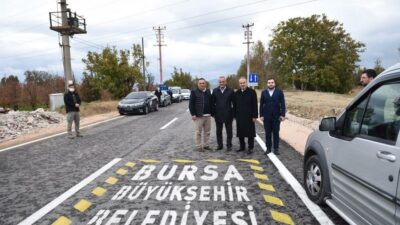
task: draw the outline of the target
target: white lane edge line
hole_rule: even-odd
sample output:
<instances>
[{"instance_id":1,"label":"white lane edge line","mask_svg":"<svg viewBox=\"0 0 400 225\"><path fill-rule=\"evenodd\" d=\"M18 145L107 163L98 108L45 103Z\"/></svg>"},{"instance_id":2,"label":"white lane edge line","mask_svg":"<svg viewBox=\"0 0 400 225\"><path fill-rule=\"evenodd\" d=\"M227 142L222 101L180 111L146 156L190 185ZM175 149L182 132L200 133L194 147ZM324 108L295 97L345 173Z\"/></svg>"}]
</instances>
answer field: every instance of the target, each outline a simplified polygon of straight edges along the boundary
<instances>
[{"instance_id":1,"label":"white lane edge line","mask_svg":"<svg viewBox=\"0 0 400 225\"><path fill-rule=\"evenodd\" d=\"M63 202L95 179L103 173L119 162L122 158L115 158L107 164L83 180L82 181L71 188L58 197L53 200L43 207L28 217L18 224L19 225L30 225L34 223L40 219Z\"/></svg>"},{"instance_id":2,"label":"white lane edge line","mask_svg":"<svg viewBox=\"0 0 400 225\"><path fill-rule=\"evenodd\" d=\"M320 207L310 200L309 199L303 187L278 158L273 153L269 153L268 156L286 182L289 184L298 196L303 202L309 210L318 221L320 224L327 225L334 225L334 224ZM256 140L265 153L266 149L266 146L263 140L262 140L257 133Z\"/></svg>"},{"instance_id":3,"label":"white lane edge line","mask_svg":"<svg viewBox=\"0 0 400 225\"><path fill-rule=\"evenodd\" d=\"M166 128L178 119L176 116L174 119L173 119L162 127L159 129L162 130Z\"/></svg>"},{"instance_id":4,"label":"white lane edge line","mask_svg":"<svg viewBox=\"0 0 400 225\"><path fill-rule=\"evenodd\" d=\"M45 137L30 141L20 144L6 148L0 150L0 152L7 151L16 148L20 147L37 142L48 139L68 133L64 131L64 132L59 133ZM124 117L122 116L118 116L107 120L101 121L94 123L81 127L81 129L83 129L91 127L99 124L108 122L114 120L119 119Z\"/></svg>"}]
</instances>

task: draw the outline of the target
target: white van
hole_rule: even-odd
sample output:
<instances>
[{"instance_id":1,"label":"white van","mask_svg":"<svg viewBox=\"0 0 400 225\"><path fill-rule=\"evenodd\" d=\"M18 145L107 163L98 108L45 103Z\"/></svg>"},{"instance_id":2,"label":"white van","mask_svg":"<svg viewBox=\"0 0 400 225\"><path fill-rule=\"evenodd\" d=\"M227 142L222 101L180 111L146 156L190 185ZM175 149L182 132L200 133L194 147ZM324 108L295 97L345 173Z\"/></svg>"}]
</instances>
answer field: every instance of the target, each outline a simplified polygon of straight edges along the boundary
<instances>
[{"instance_id":1,"label":"white van","mask_svg":"<svg viewBox=\"0 0 400 225\"><path fill-rule=\"evenodd\" d=\"M183 98L181 90L181 87L175 86L174 87L170 87L171 90L173 94L172 98L173 97L172 101L175 102L182 102Z\"/></svg>"}]
</instances>

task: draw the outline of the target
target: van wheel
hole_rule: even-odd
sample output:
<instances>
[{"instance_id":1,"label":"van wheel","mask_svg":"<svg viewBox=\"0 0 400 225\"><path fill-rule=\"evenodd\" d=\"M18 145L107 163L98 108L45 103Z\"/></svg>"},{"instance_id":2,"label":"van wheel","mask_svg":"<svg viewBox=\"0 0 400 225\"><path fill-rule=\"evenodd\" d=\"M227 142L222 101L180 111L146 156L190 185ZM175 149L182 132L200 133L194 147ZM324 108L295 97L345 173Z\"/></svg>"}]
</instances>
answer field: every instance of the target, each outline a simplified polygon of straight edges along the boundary
<instances>
[{"instance_id":1,"label":"van wheel","mask_svg":"<svg viewBox=\"0 0 400 225\"><path fill-rule=\"evenodd\" d=\"M310 200L314 202L319 205L324 204L324 199L327 195L327 190L326 185L324 181L324 174L321 165L319 157L317 155L313 155L307 159L304 170L304 183L306 192Z\"/></svg>"}]
</instances>

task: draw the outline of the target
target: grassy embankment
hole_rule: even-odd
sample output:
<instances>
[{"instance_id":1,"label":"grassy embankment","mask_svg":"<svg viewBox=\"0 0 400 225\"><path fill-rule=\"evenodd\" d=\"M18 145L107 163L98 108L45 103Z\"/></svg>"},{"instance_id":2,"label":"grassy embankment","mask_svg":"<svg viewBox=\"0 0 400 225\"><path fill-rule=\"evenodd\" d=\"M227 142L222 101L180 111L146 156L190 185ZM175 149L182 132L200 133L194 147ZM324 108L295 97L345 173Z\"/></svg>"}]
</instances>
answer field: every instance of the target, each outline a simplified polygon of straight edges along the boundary
<instances>
[{"instance_id":1,"label":"grassy embankment","mask_svg":"<svg viewBox=\"0 0 400 225\"><path fill-rule=\"evenodd\" d=\"M98 101L87 103L83 102L80 108L80 113L81 117L86 117L101 114L113 112L117 112L117 106L119 101L114 101L110 100L112 101ZM66 108L62 107L57 110L57 111L63 114L65 114L65 109Z\"/></svg>"},{"instance_id":2,"label":"grassy embankment","mask_svg":"<svg viewBox=\"0 0 400 225\"><path fill-rule=\"evenodd\" d=\"M285 97L287 109L288 112L296 116L313 120L318 120L322 117L331 116L335 116L339 114L343 108L345 108L347 105L358 91L359 90L355 90L350 94L341 94L329 93L310 91L284 90ZM257 90L258 98L261 94L261 90Z\"/></svg>"}]
</instances>

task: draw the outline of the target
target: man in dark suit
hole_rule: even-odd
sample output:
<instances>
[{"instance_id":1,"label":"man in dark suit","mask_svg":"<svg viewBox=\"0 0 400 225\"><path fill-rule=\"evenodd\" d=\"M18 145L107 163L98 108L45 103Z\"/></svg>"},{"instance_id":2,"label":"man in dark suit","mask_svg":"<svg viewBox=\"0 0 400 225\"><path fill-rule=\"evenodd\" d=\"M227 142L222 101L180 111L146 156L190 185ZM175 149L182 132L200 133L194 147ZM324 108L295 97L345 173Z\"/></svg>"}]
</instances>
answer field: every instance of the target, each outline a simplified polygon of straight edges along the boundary
<instances>
[{"instance_id":1,"label":"man in dark suit","mask_svg":"<svg viewBox=\"0 0 400 225\"><path fill-rule=\"evenodd\" d=\"M253 152L254 144L254 138L256 137L255 126L255 122L258 117L257 102L257 95L255 91L247 86L247 82L246 78L239 78L239 83L240 89L235 92L234 97L234 115L236 120L237 132L237 136L239 139L240 147L236 152L245 151L245 137L249 138L248 139L248 154L251 154Z\"/></svg>"},{"instance_id":2,"label":"man in dark suit","mask_svg":"<svg viewBox=\"0 0 400 225\"><path fill-rule=\"evenodd\" d=\"M272 145L271 132L273 136L273 141L274 153L279 156L279 138L280 122L285 120L285 115L286 111L285 102L283 91L275 87L275 79L271 78L267 80L267 84L268 88L263 91L261 96L260 105L260 119L263 121L264 125L266 141L266 145L267 149L266 154L270 153Z\"/></svg>"},{"instance_id":3,"label":"man in dark suit","mask_svg":"<svg viewBox=\"0 0 400 225\"><path fill-rule=\"evenodd\" d=\"M226 78L222 75L219 79L219 86L213 90L212 97L212 108L216 125L216 130L217 140L218 146L216 150L221 150L223 147L223 137L222 132L223 126L225 123L225 127L227 136L227 149L229 152L232 148L232 132L233 110L233 101L234 93L232 89L226 86Z\"/></svg>"}]
</instances>

